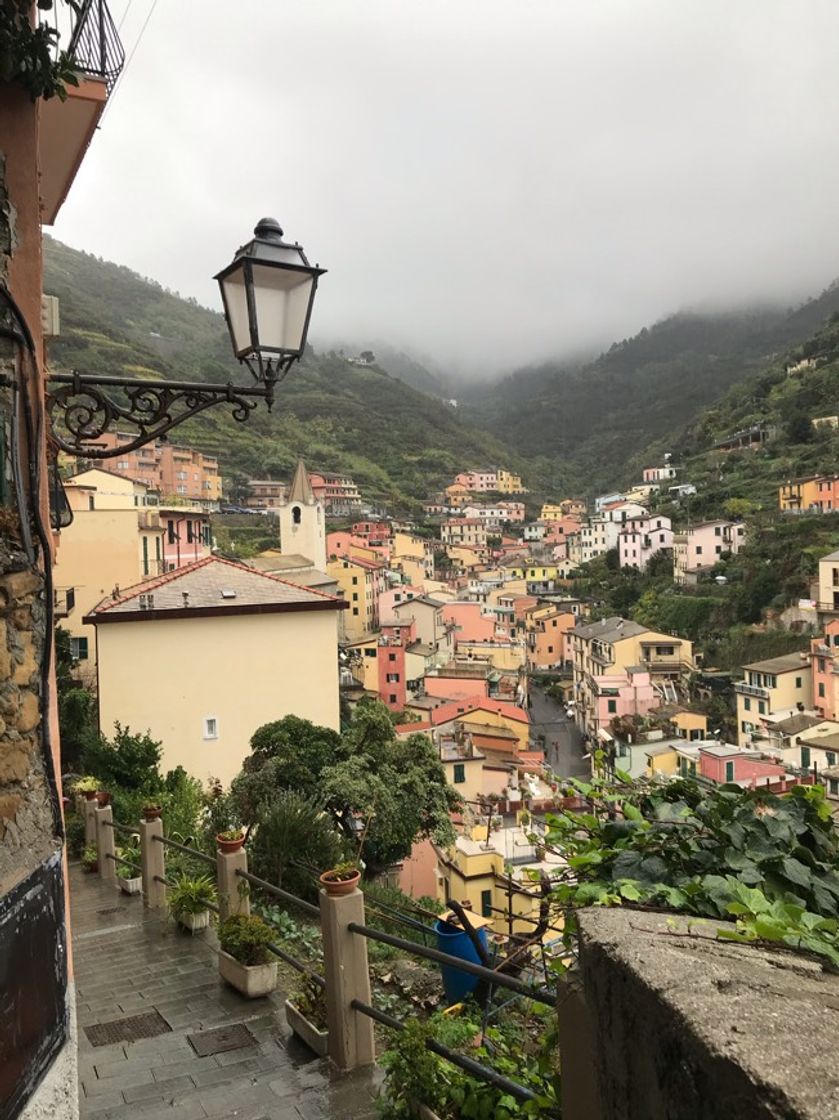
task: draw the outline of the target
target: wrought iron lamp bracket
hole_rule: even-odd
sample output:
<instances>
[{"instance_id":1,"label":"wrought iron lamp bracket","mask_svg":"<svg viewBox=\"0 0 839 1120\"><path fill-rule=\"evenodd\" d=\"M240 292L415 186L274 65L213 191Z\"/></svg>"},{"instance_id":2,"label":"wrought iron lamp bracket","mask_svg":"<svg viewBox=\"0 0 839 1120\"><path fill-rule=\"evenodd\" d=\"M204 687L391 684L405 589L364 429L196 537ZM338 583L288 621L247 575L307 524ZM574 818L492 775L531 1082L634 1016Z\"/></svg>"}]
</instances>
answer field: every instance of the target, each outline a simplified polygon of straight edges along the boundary
<instances>
[{"instance_id":1,"label":"wrought iron lamp bracket","mask_svg":"<svg viewBox=\"0 0 839 1120\"><path fill-rule=\"evenodd\" d=\"M232 419L242 423L246 422L260 400L264 400L270 410L273 403L275 386L296 359L296 355L259 364L259 372L248 364L261 383L252 387L171 381L160 382L140 381L132 378L84 375L76 371L69 374L50 374L47 404L54 443L67 453L93 459L104 459L122 455L160 438L181 423L215 405L230 405ZM114 448L103 447L96 442L109 430L116 432L121 424L137 429L137 437Z\"/></svg>"}]
</instances>

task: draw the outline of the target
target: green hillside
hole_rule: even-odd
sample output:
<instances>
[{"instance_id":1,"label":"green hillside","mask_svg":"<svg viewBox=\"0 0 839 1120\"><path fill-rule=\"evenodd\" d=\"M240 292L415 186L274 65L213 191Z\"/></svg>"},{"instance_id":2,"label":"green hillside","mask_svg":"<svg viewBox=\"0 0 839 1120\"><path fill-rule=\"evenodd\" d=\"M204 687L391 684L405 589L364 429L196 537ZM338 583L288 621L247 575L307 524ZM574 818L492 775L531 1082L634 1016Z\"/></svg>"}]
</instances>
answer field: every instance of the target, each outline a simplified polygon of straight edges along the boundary
<instances>
[{"instance_id":1,"label":"green hillside","mask_svg":"<svg viewBox=\"0 0 839 1120\"><path fill-rule=\"evenodd\" d=\"M498 434L523 454L541 460L557 486L574 488L589 494L632 481L635 455L659 439L672 444L679 430L723 396L729 387L770 364L776 356L810 336L839 306L839 286L834 285L820 296L794 311L764 309L723 315L677 314L613 346L594 361L578 368L555 362L520 370L498 384L470 393L465 399L464 416Z\"/></svg>"},{"instance_id":2,"label":"green hillside","mask_svg":"<svg viewBox=\"0 0 839 1120\"><path fill-rule=\"evenodd\" d=\"M442 485L466 465L495 461L528 474L525 462L496 437L465 424L456 410L415 390L376 367L355 367L337 354L308 354L280 386L272 415L261 406L246 426L233 422L221 406L178 428L175 438L221 457L224 474L284 478L301 455L313 469L350 471L367 497L408 507ZM153 379L244 380L249 376L232 358L223 317L123 268L45 238L45 291L60 298L61 335L49 344L50 367Z\"/></svg>"},{"instance_id":3,"label":"green hillside","mask_svg":"<svg viewBox=\"0 0 839 1120\"><path fill-rule=\"evenodd\" d=\"M716 514L727 507L737 510L770 510L778 508L778 487L787 480L823 472L834 474L839 468L839 429L812 427L812 419L839 414L839 312L834 312L823 326L809 338L769 364L759 373L736 383L713 408L707 409L682 431L672 447L680 469L680 480L696 485L698 494L690 499L693 517ZM759 425L770 430L770 439L758 450L719 451L713 447L731 433ZM803 359L815 360L815 367L788 374L787 369ZM663 441L648 448L643 458L656 458L666 446ZM640 455L635 461L636 473L642 461Z\"/></svg>"}]
</instances>

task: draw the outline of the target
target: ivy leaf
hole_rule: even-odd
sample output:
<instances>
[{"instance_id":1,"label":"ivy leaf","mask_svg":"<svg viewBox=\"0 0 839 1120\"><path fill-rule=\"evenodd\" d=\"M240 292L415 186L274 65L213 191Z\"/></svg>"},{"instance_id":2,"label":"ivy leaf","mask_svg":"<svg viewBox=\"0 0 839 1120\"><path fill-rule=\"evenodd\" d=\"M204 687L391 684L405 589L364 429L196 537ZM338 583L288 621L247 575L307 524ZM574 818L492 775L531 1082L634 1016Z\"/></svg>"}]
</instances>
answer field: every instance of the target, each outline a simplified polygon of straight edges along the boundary
<instances>
[{"instance_id":1,"label":"ivy leaf","mask_svg":"<svg viewBox=\"0 0 839 1120\"><path fill-rule=\"evenodd\" d=\"M785 876L792 882L799 886L806 888L810 887L812 880L812 872L800 861L793 857L787 857L781 861L781 868Z\"/></svg>"},{"instance_id":2,"label":"ivy leaf","mask_svg":"<svg viewBox=\"0 0 839 1120\"><path fill-rule=\"evenodd\" d=\"M625 818L631 821L641 821L643 817L639 809L634 805L626 801L622 806L622 810Z\"/></svg>"},{"instance_id":3,"label":"ivy leaf","mask_svg":"<svg viewBox=\"0 0 839 1120\"><path fill-rule=\"evenodd\" d=\"M643 896L637 885L631 881L624 881L618 884L618 889L621 896L625 899L631 901L636 901Z\"/></svg>"}]
</instances>

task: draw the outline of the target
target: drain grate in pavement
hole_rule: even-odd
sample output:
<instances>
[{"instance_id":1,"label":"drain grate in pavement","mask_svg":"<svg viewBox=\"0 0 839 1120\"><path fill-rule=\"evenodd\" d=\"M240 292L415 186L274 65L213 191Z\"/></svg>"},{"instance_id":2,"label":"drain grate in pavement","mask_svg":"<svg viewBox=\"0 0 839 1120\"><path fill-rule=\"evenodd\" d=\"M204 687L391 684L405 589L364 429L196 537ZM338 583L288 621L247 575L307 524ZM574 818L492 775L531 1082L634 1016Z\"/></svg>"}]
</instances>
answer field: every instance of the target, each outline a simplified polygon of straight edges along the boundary
<instances>
[{"instance_id":1,"label":"drain grate in pavement","mask_svg":"<svg viewBox=\"0 0 839 1120\"><path fill-rule=\"evenodd\" d=\"M256 1044L256 1039L243 1023L203 1031L186 1037L198 1056L203 1057L238 1049Z\"/></svg>"},{"instance_id":2,"label":"drain grate in pavement","mask_svg":"<svg viewBox=\"0 0 839 1120\"><path fill-rule=\"evenodd\" d=\"M86 1026L84 1030L92 1046L97 1047L120 1042L128 1042L153 1037L170 1032L172 1028L157 1011L145 1013L108 1022Z\"/></svg>"}]
</instances>

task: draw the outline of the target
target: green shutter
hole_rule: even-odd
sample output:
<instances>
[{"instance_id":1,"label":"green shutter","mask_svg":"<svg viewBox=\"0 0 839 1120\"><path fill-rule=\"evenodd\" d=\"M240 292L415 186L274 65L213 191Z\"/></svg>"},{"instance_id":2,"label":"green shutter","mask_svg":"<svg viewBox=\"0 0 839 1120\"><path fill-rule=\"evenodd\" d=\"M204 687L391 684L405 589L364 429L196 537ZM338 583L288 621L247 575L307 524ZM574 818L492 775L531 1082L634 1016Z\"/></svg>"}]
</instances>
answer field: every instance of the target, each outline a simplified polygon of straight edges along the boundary
<instances>
[{"instance_id":1,"label":"green shutter","mask_svg":"<svg viewBox=\"0 0 839 1120\"><path fill-rule=\"evenodd\" d=\"M492 917L492 890L485 890L481 892L481 913L483 917L490 918Z\"/></svg>"},{"instance_id":2,"label":"green shutter","mask_svg":"<svg viewBox=\"0 0 839 1120\"><path fill-rule=\"evenodd\" d=\"M801 768L806 770L810 768L811 762L811 757L810 748L802 745L801 750Z\"/></svg>"},{"instance_id":3,"label":"green shutter","mask_svg":"<svg viewBox=\"0 0 839 1120\"><path fill-rule=\"evenodd\" d=\"M143 535L142 542L143 566L143 574L147 576L149 572L148 543L148 538Z\"/></svg>"},{"instance_id":4,"label":"green shutter","mask_svg":"<svg viewBox=\"0 0 839 1120\"><path fill-rule=\"evenodd\" d=\"M725 778L726 782L734 782L734 761L730 761L726 762L725 769Z\"/></svg>"},{"instance_id":5,"label":"green shutter","mask_svg":"<svg viewBox=\"0 0 839 1120\"><path fill-rule=\"evenodd\" d=\"M454 763L454 783L459 784L465 782L465 764L461 763Z\"/></svg>"}]
</instances>

